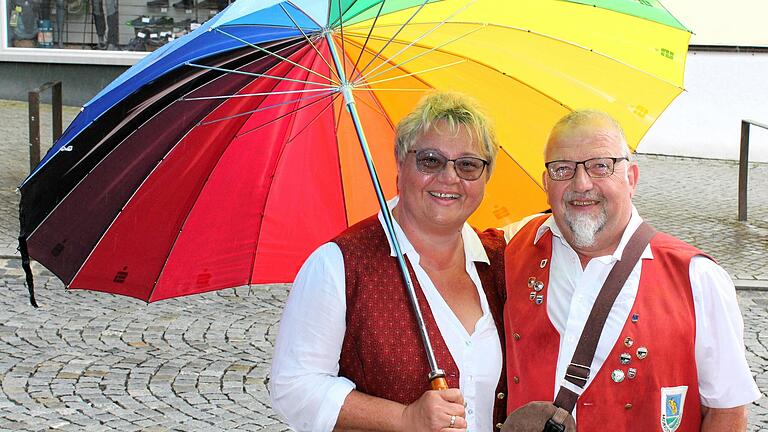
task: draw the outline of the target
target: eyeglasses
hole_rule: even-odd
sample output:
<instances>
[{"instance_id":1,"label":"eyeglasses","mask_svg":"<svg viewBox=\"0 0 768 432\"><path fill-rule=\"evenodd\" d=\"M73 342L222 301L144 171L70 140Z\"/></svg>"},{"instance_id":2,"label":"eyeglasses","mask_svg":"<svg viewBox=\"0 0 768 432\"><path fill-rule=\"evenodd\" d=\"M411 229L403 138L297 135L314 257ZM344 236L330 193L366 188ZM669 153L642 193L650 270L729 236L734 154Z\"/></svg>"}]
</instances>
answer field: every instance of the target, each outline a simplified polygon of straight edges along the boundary
<instances>
[{"instance_id":1,"label":"eyeglasses","mask_svg":"<svg viewBox=\"0 0 768 432\"><path fill-rule=\"evenodd\" d=\"M415 153L416 159L416 167L421 173L428 174L436 174L442 172L445 168L448 162L453 162L454 169L458 177L464 180L473 181L480 178L485 168L490 162L476 157L467 156L454 159L449 159L444 155L434 150L424 149L422 150L412 150L408 153Z\"/></svg>"},{"instance_id":2,"label":"eyeglasses","mask_svg":"<svg viewBox=\"0 0 768 432\"><path fill-rule=\"evenodd\" d=\"M591 178L603 178L611 176L614 172L615 164L623 160L629 160L629 157L599 157L581 161L558 160L545 163L549 176L552 180L559 181L564 181L572 179L575 175L578 165L583 165L586 172Z\"/></svg>"}]
</instances>

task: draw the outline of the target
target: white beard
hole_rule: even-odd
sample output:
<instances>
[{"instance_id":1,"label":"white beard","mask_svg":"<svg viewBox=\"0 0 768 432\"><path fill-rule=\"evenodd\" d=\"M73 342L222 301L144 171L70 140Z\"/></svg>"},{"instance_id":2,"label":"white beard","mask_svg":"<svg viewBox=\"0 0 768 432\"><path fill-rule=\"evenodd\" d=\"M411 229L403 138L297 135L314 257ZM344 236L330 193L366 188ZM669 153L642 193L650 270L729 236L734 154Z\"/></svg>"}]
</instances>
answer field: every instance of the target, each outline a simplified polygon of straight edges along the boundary
<instances>
[{"instance_id":1,"label":"white beard","mask_svg":"<svg viewBox=\"0 0 768 432\"><path fill-rule=\"evenodd\" d=\"M599 214L595 217L584 214L571 214L568 206L566 206L565 215L565 220L569 228L574 235L574 246L578 248L588 248L593 246L596 241L595 235L604 228L607 221L607 215L604 206L601 205ZM589 199L602 200L600 196L578 196L579 199ZM575 194L570 194L566 193L565 200L570 201L576 198Z\"/></svg>"}]
</instances>

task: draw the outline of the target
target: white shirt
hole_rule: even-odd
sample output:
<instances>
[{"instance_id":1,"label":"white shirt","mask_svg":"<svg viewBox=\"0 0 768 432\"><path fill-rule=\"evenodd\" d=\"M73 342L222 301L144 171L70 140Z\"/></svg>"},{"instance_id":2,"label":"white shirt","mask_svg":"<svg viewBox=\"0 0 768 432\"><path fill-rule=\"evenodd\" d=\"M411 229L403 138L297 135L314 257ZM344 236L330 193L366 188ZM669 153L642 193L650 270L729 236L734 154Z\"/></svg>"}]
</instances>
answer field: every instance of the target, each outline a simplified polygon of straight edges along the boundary
<instances>
[{"instance_id":1,"label":"white shirt","mask_svg":"<svg viewBox=\"0 0 768 432\"><path fill-rule=\"evenodd\" d=\"M753 379L745 357L743 338L743 323L732 280L725 270L708 258L697 256L691 260L689 270L696 322L695 353L701 403L711 408L731 408L749 403L759 398L760 393ZM564 379L566 369L571 360L585 324L595 300L614 263L619 260L628 241L643 221L633 205L632 216L614 254L593 258L583 269L577 254L565 240L553 217L549 217L538 230L534 242L538 241L548 229L552 232L552 252L547 301L547 311L550 320L561 336L553 399L561 385L579 394L585 391ZM634 303L638 290L642 260L654 258L649 244L645 249L618 296L609 314L597 347L585 389L589 386L617 341ZM508 239L527 222L529 218L504 229Z\"/></svg>"},{"instance_id":2,"label":"white shirt","mask_svg":"<svg viewBox=\"0 0 768 432\"><path fill-rule=\"evenodd\" d=\"M304 264L296 277L285 306L276 343L269 386L272 406L296 431L329 431L333 429L346 396L355 388L354 382L339 376L339 358L346 328L345 322L346 310L344 258L336 243L326 243L315 251ZM425 271L419 264L419 256L397 223L393 220L397 237L404 256L409 260L447 346L460 372L460 387L466 402L466 417L469 431L487 431L493 429L493 408L496 388L501 374L502 353L497 331L474 262L490 262L478 236L466 223L461 233L463 239L467 272L477 288L483 314L476 324L473 332L469 334L439 293ZM389 202L390 209L398 203L396 198ZM379 219L384 230L383 218L380 212ZM390 243L391 255L395 255Z\"/></svg>"}]
</instances>

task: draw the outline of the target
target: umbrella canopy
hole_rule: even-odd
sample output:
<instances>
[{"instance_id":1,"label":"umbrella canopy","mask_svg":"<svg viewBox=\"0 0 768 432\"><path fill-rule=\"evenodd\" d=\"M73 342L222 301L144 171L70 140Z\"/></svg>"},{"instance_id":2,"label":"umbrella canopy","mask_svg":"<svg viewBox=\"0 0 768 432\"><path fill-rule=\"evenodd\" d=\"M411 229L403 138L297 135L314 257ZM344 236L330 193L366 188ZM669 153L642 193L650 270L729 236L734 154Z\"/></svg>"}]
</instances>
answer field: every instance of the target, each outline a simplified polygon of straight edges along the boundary
<instances>
[{"instance_id":1,"label":"umbrella canopy","mask_svg":"<svg viewBox=\"0 0 768 432\"><path fill-rule=\"evenodd\" d=\"M481 227L500 226L547 207L541 187L542 151L550 125L570 110L589 107L607 111L620 120L633 147L681 89L689 33L657 1L463 0L386 0L238 1L192 33L147 56L92 99L21 186L21 247L71 287L125 294L148 301L252 283L290 282L309 252L348 226L375 212L378 207L356 131L361 124L386 197L395 195L394 126L430 89L453 90L473 95L495 121L502 148L483 204L469 222ZM348 100L356 100L358 123L354 124L345 107Z\"/></svg>"}]
</instances>

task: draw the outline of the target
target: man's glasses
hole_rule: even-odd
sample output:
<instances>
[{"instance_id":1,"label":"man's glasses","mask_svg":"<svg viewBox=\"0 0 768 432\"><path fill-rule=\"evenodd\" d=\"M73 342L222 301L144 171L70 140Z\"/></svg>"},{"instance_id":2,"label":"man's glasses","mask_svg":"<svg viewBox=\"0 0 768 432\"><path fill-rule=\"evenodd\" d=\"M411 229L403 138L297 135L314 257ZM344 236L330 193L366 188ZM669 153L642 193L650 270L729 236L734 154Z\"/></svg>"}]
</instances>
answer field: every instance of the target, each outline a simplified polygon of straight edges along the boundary
<instances>
[{"instance_id":1,"label":"man's glasses","mask_svg":"<svg viewBox=\"0 0 768 432\"><path fill-rule=\"evenodd\" d=\"M422 173L427 174L436 174L442 172L445 168L448 162L452 162L456 173L458 177L464 180L473 181L480 178L489 162L480 158L468 156L451 159L440 153L434 150L425 149L423 150L412 150L408 153L415 153L417 170Z\"/></svg>"},{"instance_id":2,"label":"man's glasses","mask_svg":"<svg viewBox=\"0 0 768 432\"><path fill-rule=\"evenodd\" d=\"M629 157L599 157L577 162L578 161L559 160L547 162L545 166L551 179L557 181L564 181L572 179L575 175L578 165L583 165L586 172L591 178L603 178L611 176L614 172L615 164L623 160L629 160Z\"/></svg>"}]
</instances>

